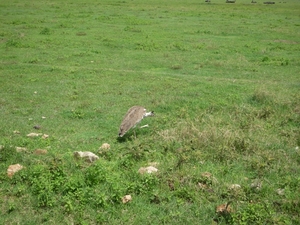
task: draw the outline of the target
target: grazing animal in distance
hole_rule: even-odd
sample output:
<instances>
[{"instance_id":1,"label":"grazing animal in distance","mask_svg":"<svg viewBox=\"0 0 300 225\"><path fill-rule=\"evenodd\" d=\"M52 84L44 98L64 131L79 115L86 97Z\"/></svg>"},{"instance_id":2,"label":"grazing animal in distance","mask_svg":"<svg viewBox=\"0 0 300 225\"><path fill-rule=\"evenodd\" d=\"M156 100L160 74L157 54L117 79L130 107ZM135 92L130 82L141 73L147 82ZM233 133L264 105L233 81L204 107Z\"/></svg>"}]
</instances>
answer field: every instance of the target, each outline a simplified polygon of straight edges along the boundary
<instances>
[{"instance_id":1,"label":"grazing animal in distance","mask_svg":"<svg viewBox=\"0 0 300 225\"><path fill-rule=\"evenodd\" d=\"M146 110L144 107L140 106L132 106L127 112L120 126L119 131L119 137L123 137L127 131L128 131L132 128L133 128L139 123L140 123L143 118L150 116L154 116L154 112L153 111L149 112L146 112ZM142 127L146 127L149 125L146 125ZM142 128L141 126L140 128Z\"/></svg>"}]
</instances>

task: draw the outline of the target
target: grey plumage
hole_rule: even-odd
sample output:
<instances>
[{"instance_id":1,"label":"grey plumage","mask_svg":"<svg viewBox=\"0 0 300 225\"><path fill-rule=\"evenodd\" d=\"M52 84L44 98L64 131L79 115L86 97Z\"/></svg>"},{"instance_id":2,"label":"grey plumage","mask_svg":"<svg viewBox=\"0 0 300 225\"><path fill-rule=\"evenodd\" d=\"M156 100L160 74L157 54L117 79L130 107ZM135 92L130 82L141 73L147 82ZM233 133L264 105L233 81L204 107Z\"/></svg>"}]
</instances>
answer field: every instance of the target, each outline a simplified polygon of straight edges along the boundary
<instances>
[{"instance_id":1,"label":"grey plumage","mask_svg":"<svg viewBox=\"0 0 300 225\"><path fill-rule=\"evenodd\" d=\"M127 112L120 126L119 133L119 137L123 137L124 134L132 128L136 126L142 119L148 116L153 116L154 114L154 112L152 111L147 113L145 108L141 106L132 106Z\"/></svg>"}]
</instances>

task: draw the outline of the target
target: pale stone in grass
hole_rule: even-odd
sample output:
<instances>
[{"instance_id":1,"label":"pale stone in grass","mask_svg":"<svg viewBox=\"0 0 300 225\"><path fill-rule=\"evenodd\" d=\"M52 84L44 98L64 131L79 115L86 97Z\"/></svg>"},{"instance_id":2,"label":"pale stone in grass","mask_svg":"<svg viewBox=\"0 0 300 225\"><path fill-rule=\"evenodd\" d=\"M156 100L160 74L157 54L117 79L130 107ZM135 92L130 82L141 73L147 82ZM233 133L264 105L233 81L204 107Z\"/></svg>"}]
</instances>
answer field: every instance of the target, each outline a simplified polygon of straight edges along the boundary
<instances>
[{"instance_id":1,"label":"pale stone in grass","mask_svg":"<svg viewBox=\"0 0 300 225\"><path fill-rule=\"evenodd\" d=\"M230 185L229 189L234 190L240 189L242 187L238 184L233 184L231 185Z\"/></svg>"},{"instance_id":2,"label":"pale stone in grass","mask_svg":"<svg viewBox=\"0 0 300 225\"><path fill-rule=\"evenodd\" d=\"M45 149L36 149L33 153L37 155L44 155L48 153L49 152Z\"/></svg>"},{"instance_id":3,"label":"pale stone in grass","mask_svg":"<svg viewBox=\"0 0 300 225\"><path fill-rule=\"evenodd\" d=\"M277 189L276 192L278 195L284 195L285 194L284 191L286 190L282 189Z\"/></svg>"},{"instance_id":4,"label":"pale stone in grass","mask_svg":"<svg viewBox=\"0 0 300 225\"><path fill-rule=\"evenodd\" d=\"M233 212L233 211L229 204L231 203L229 201L228 203L222 204L216 207L216 213L223 214L228 214L232 212Z\"/></svg>"},{"instance_id":5,"label":"pale stone in grass","mask_svg":"<svg viewBox=\"0 0 300 225\"><path fill-rule=\"evenodd\" d=\"M213 176L212 175L210 172L203 172L201 175L201 176L210 180L215 183L218 183L218 180Z\"/></svg>"},{"instance_id":6,"label":"pale stone in grass","mask_svg":"<svg viewBox=\"0 0 300 225\"><path fill-rule=\"evenodd\" d=\"M99 147L98 152L99 154L103 154L107 153L110 149L110 144L106 143L104 143L100 146L102 147Z\"/></svg>"},{"instance_id":7,"label":"pale stone in grass","mask_svg":"<svg viewBox=\"0 0 300 225\"><path fill-rule=\"evenodd\" d=\"M213 175L209 172L205 172L200 175L207 178L209 178Z\"/></svg>"},{"instance_id":8,"label":"pale stone in grass","mask_svg":"<svg viewBox=\"0 0 300 225\"><path fill-rule=\"evenodd\" d=\"M47 139L49 136L50 135L44 134L43 134L42 138L45 139Z\"/></svg>"},{"instance_id":9,"label":"pale stone in grass","mask_svg":"<svg viewBox=\"0 0 300 225\"><path fill-rule=\"evenodd\" d=\"M101 147L100 146L99 150L102 149L110 149L110 144L106 143L103 143Z\"/></svg>"},{"instance_id":10,"label":"pale stone in grass","mask_svg":"<svg viewBox=\"0 0 300 225\"><path fill-rule=\"evenodd\" d=\"M149 174L158 172L158 169L152 166L147 166L149 167L141 167L138 171L140 174L149 173Z\"/></svg>"},{"instance_id":11,"label":"pale stone in grass","mask_svg":"<svg viewBox=\"0 0 300 225\"><path fill-rule=\"evenodd\" d=\"M43 134L39 133L30 133L26 135L28 136L26 137L37 137Z\"/></svg>"},{"instance_id":12,"label":"pale stone in grass","mask_svg":"<svg viewBox=\"0 0 300 225\"><path fill-rule=\"evenodd\" d=\"M251 188L255 189L260 190L262 186L262 181L258 180L254 180L250 185Z\"/></svg>"},{"instance_id":13,"label":"pale stone in grass","mask_svg":"<svg viewBox=\"0 0 300 225\"><path fill-rule=\"evenodd\" d=\"M122 199L122 201L124 204L129 202L133 200L132 199L131 195L125 195Z\"/></svg>"},{"instance_id":14,"label":"pale stone in grass","mask_svg":"<svg viewBox=\"0 0 300 225\"><path fill-rule=\"evenodd\" d=\"M12 132L15 134L20 134L20 131L16 130Z\"/></svg>"},{"instance_id":15,"label":"pale stone in grass","mask_svg":"<svg viewBox=\"0 0 300 225\"><path fill-rule=\"evenodd\" d=\"M12 178L13 175L17 172L23 168L23 166L19 164L13 164L15 165L10 165L7 170L7 173L8 177Z\"/></svg>"},{"instance_id":16,"label":"pale stone in grass","mask_svg":"<svg viewBox=\"0 0 300 225\"><path fill-rule=\"evenodd\" d=\"M199 186L200 190L204 190L208 192L212 193L215 191L211 188L210 187L210 186L204 183L199 182L198 184L198 188Z\"/></svg>"},{"instance_id":17,"label":"pale stone in grass","mask_svg":"<svg viewBox=\"0 0 300 225\"><path fill-rule=\"evenodd\" d=\"M16 147L16 151L19 152L23 152L27 151L27 148L23 147Z\"/></svg>"},{"instance_id":18,"label":"pale stone in grass","mask_svg":"<svg viewBox=\"0 0 300 225\"><path fill-rule=\"evenodd\" d=\"M82 158L84 159L88 162L93 162L99 159L99 157L93 153L88 151L84 152L80 151L75 151L74 153L74 157L78 158Z\"/></svg>"},{"instance_id":19,"label":"pale stone in grass","mask_svg":"<svg viewBox=\"0 0 300 225\"><path fill-rule=\"evenodd\" d=\"M199 182L198 185L200 189L204 190L208 188L208 186L206 184Z\"/></svg>"}]
</instances>

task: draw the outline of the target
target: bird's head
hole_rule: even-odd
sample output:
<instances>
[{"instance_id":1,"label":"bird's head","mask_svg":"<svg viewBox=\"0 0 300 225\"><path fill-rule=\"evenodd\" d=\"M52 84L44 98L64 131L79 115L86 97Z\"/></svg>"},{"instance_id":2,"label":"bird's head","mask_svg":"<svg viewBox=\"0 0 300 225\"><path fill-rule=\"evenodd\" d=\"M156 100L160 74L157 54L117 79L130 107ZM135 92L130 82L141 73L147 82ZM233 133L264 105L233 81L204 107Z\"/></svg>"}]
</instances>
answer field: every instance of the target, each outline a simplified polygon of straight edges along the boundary
<instances>
[{"instance_id":1,"label":"bird's head","mask_svg":"<svg viewBox=\"0 0 300 225\"><path fill-rule=\"evenodd\" d=\"M119 131L119 135L118 133L119 137L123 137L124 133L123 134L123 129L120 129Z\"/></svg>"},{"instance_id":2,"label":"bird's head","mask_svg":"<svg viewBox=\"0 0 300 225\"><path fill-rule=\"evenodd\" d=\"M150 111L152 112L146 112L144 115L144 117L152 116L156 115L154 113L154 111Z\"/></svg>"}]
</instances>

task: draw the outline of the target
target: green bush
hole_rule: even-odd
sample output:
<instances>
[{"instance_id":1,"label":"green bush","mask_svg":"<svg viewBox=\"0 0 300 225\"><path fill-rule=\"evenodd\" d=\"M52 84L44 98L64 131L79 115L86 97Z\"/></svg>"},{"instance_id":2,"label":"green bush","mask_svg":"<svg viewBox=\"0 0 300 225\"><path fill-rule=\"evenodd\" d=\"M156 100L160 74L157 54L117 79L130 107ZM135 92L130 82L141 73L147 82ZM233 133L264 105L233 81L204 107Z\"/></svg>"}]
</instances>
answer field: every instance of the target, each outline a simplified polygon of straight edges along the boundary
<instances>
[{"instance_id":1,"label":"green bush","mask_svg":"<svg viewBox=\"0 0 300 225\"><path fill-rule=\"evenodd\" d=\"M242 225L246 225L257 224L257 225L264 224L274 224L274 219L275 213L269 203L258 202L256 203L248 203L240 208L238 211L231 214L232 224Z\"/></svg>"}]
</instances>

